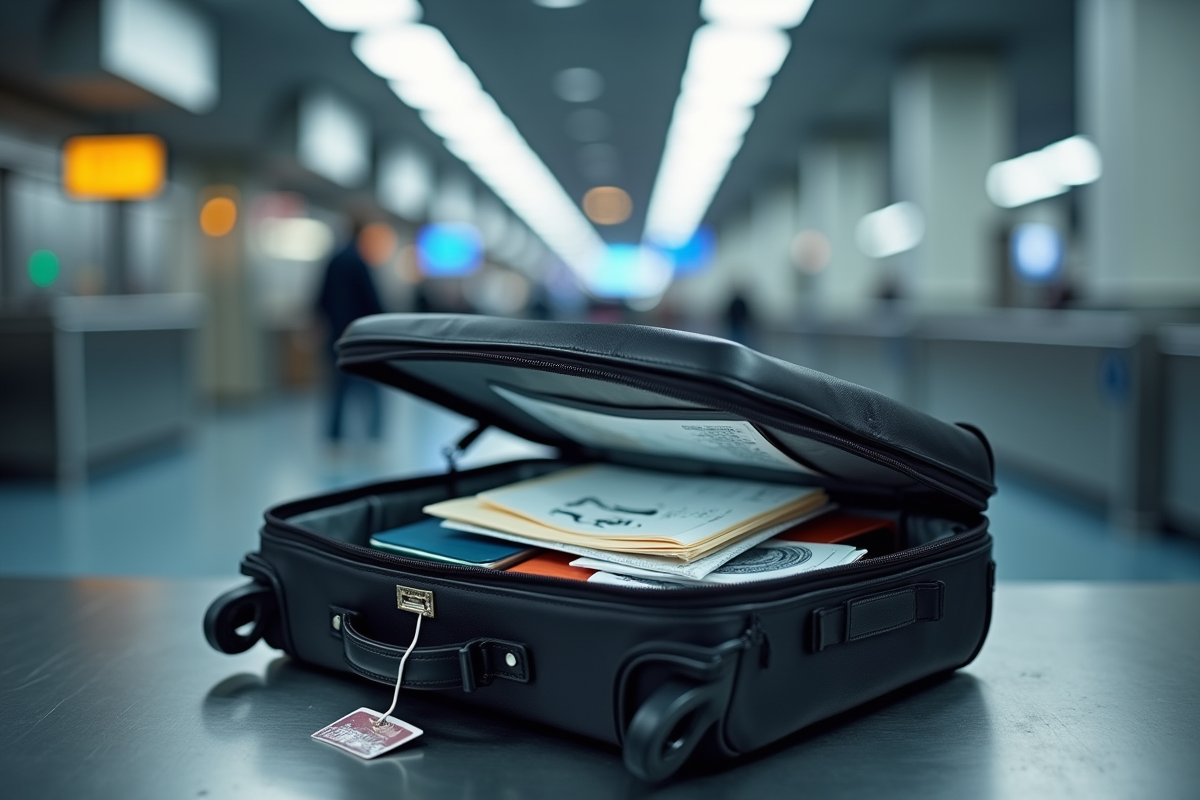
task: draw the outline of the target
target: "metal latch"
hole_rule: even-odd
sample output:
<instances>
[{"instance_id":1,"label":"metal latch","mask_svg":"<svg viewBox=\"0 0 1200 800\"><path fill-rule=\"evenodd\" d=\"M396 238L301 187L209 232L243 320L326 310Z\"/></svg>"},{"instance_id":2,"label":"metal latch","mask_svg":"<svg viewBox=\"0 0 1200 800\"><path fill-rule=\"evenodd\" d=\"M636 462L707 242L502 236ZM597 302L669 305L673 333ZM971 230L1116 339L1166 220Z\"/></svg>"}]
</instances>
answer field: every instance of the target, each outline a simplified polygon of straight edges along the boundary
<instances>
[{"instance_id":1,"label":"metal latch","mask_svg":"<svg viewBox=\"0 0 1200 800\"><path fill-rule=\"evenodd\" d=\"M434 596L432 590L423 590L397 585L396 589L397 605L398 609L413 612L431 618L435 617Z\"/></svg>"}]
</instances>

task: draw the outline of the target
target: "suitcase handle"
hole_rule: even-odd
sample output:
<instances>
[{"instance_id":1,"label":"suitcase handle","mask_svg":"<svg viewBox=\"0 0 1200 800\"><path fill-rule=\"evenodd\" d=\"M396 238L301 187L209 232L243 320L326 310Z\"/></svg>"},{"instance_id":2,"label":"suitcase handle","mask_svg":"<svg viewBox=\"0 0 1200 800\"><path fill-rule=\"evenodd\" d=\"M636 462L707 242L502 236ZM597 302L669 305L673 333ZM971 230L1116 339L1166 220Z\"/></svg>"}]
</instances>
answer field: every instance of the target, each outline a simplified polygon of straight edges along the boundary
<instances>
[{"instance_id":1,"label":"suitcase handle","mask_svg":"<svg viewBox=\"0 0 1200 800\"><path fill-rule=\"evenodd\" d=\"M460 688L465 692L471 692L498 677L525 684L531 681L531 658L527 646L518 643L488 638L478 638L462 643L414 649L406 662L402 688L430 690ZM407 648L379 642L364 635L356 626L359 614L334 608L331 618L331 632L343 640L344 660L352 671L371 680L394 686L400 662Z\"/></svg>"},{"instance_id":2,"label":"suitcase handle","mask_svg":"<svg viewBox=\"0 0 1200 800\"><path fill-rule=\"evenodd\" d=\"M920 621L938 622L943 616L944 584L940 581L913 584L903 588L855 598L837 606L814 610L813 615L813 652L819 652L832 646L867 638L902 628Z\"/></svg>"}]
</instances>

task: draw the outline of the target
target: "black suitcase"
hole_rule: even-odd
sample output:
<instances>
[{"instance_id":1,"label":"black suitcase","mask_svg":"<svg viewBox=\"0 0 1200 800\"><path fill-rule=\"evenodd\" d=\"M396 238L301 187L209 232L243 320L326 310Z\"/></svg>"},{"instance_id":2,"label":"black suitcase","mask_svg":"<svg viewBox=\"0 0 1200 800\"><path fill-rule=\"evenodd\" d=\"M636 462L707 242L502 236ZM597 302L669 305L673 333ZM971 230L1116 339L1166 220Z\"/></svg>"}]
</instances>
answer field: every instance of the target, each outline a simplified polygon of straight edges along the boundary
<instances>
[{"instance_id":1,"label":"black suitcase","mask_svg":"<svg viewBox=\"0 0 1200 800\"><path fill-rule=\"evenodd\" d=\"M629 771L650 781L668 777L696 752L711 760L749 753L814 723L925 677L966 666L979 652L989 627L994 571L985 508L993 490L991 453L982 435L970 426L945 424L872 391L716 338L644 326L522 321L472 315L380 315L355 322L338 344L340 369L416 394L480 422L458 446L461 451L488 425L558 448L562 458L521 461L456 472L452 450L446 474L374 484L283 504L266 512L259 552L246 555L241 570L254 581L215 600L204 621L207 640L220 652L240 653L260 639L302 661L394 686L400 658L413 636L414 612L425 614L419 645L405 667L403 689L440 691L476 706L572 731L620 747ZM789 578L750 584L665 590L612 586L408 559L368 548L369 534L420 519L423 505L597 460L664 470L822 484L842 509L893 519L901 539L897 552ZM654 448L578 441L507 400L497 389L630 418L705 419L746 421L812 473L686 459Z\"/></svg>"}]
</instances>

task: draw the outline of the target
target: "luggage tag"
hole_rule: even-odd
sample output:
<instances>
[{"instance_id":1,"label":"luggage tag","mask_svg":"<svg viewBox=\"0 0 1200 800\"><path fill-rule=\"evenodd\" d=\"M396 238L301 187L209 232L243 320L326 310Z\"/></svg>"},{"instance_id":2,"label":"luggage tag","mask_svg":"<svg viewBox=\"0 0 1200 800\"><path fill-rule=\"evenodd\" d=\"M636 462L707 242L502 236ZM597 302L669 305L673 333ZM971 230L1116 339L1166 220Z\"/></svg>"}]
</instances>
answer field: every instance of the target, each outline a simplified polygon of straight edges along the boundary
<instances>
[{"instance_id":1,"label":"luggage tag","mask_svg":"<svg viewBox=\"0 0 1200 800\"><path fill-rule=\"evenodd\" d=\"M364 759L372 759L397 748L423 734L422 729L391 715L397 705L405 664L416 645L420 634L422 614L416 613L417 620L413 639L400 661L392 703L383 714L365 706L344 716L333 723L312 734L312 738L326 743Z\"/></svg>"}]
</instances>

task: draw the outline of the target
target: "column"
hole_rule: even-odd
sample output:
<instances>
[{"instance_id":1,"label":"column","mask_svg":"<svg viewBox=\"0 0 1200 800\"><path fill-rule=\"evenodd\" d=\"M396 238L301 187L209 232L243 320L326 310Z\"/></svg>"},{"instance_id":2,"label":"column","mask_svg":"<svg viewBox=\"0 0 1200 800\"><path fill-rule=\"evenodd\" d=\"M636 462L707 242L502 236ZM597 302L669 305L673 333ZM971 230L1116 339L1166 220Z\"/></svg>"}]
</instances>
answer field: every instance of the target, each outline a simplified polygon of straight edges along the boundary
<instances>
[{"instance_id":1,"label":"column","mask_svg":"<svg viewBox=\"0 0 1200 800\"><path fill-rule=\"evenodd\" d=\"M838 136L821 139L802 150L800 166L800 229L821 233L830 244L828 262L811 276L806 287L811 295L805 298L806 305L821 314L848 315L866 313L874 303L883 279L882 265L863 254L857 245L855 233L858 222L866 214L883 206L886 198L886 180L884 150L881 142L869 136Z\"/></svg>"},{"instance_id":2,"label":"column","mask_svg":"<svg viewBox=\"0 0 1200 800\"><path fill-rule=\"evenodd\" d=\"M925 238L914 250L896 257L902 291L916 308L926 310L956 310L993 305L999 296L996 238L1004 219L985 194L985 176L990 165L1012 156L1013 114L1009 90L1000 59L991 53L964 51L933 51L914 56L899 72L892 89L892 170L894 200L914 202L924 214Z\"/></svg>"},{"instance_id":3,"label":"column","mask_svg":"<svg viewBox=\"0 0 1200 800\"><path fill-rule=\"evenodd\" d=\"M1087 297L1103 304L1190 305L1200 300L1200 159L1196 156L1200 133L1200 61L1200 4L1189 0L1080 0L1078 8L1078 97L1081 132L1092 137L1100 150L1105 171L1097 183L1083 188L1084 236L1088 268L1082 276Z\"/></svg>"}]
</instances>

